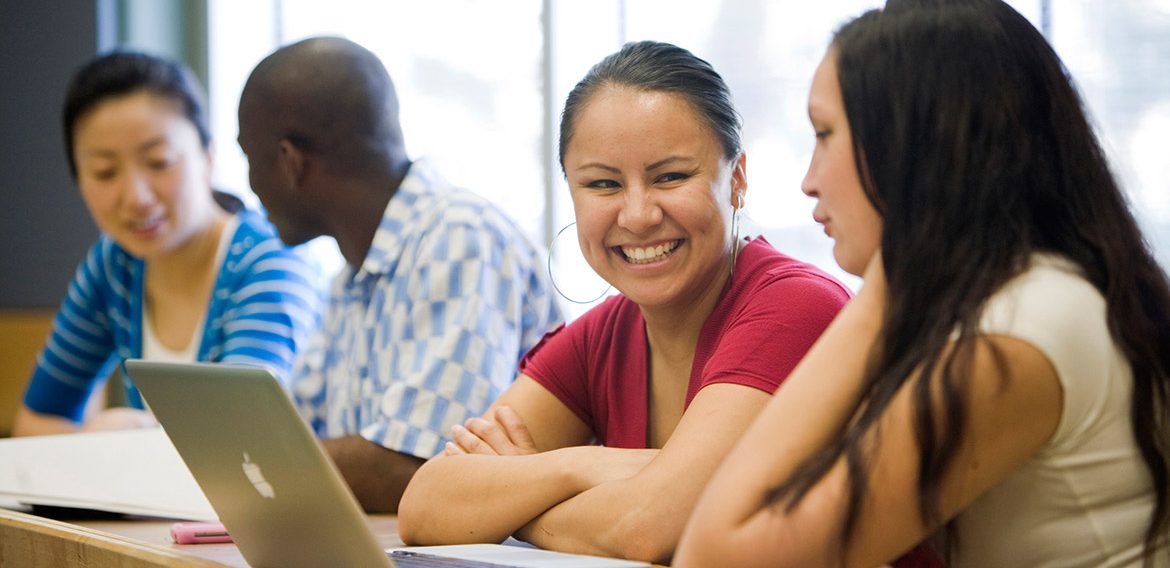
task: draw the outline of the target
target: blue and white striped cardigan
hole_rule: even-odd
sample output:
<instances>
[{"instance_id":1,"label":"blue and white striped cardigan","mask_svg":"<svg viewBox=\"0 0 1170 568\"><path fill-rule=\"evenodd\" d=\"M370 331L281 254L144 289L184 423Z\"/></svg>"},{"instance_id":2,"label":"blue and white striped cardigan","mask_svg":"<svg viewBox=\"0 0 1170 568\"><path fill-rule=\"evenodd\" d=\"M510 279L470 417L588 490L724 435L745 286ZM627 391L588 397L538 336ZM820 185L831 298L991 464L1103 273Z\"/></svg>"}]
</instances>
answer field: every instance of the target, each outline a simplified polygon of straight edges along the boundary
<instances>
[{"instance_id":1,"label":"blue and white striped cardigan","mask_svg":"<svg viewBox=\"0 0 1170 568\"><path fill-rule=\"evenodd\" d=\"M299 253L285 247L266 220L255 212L241 211L240 221L217 277L210 301L196 360L270 366L286 384L295 354L319 319L322 276ZM106 235L102 235L78 268L54 322L52 332L39 357L24 400L30 409L79 421L91 392L124 359L142 356L142 317L145 262L132 256ZM142 409L142 400L134 385L126 383L129 404Z\"/></svg>"}]
</instances>

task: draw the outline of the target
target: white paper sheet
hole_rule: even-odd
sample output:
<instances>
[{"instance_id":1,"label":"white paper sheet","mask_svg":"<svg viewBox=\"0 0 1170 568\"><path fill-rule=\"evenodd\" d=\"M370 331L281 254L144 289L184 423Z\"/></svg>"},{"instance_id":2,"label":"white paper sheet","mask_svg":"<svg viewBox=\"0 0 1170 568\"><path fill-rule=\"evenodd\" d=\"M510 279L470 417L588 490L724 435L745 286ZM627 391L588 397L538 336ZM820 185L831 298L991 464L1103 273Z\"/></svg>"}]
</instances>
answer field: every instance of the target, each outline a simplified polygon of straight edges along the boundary
<instances>
[{"instance_id":1,"label":"white paper sheet","mask_svg":"<svg viewBox=\"0 0 1170 568\"><path fill-rule=\"evenodd\" d=\"M28 504L74 507L131 514L194 520L214 520L218 517L162 428L151 429L0 439L0 501L15 501Z\"/></svg>"}]
</instances>

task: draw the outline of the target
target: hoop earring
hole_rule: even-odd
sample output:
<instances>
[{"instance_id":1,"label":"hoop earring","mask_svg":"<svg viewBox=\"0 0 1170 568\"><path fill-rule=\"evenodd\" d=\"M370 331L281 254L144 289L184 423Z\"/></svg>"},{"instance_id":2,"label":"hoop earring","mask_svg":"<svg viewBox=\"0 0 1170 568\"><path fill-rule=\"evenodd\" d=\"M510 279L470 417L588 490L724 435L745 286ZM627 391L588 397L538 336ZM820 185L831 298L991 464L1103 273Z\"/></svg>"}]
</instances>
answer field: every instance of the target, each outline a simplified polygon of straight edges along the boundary
<instances>
[{"instance_id":1,"label":"hoop earring","mask_svg":"<svg viewBox=\"0 0 1170 568\"><path fill-rule=\"evenodd\" d=\"M546 259L546 266L548 273L550 282L557 294L567 301L576 304L585 305L594 303L606 296L612 288L612 285L608 285L599 295L594 298L587 300L580 300L571 298L563 292L557 284L552 272L551 261L552 252L556 242L566 230L576 225L575 221L568 224L558 231L548 248L548 253Z\"/></svg>"},{"instance_id":2,"label":"hoop earring","mask_svg":"<svg viewBox=\"0 0 1170 568\"><path fill-rule=\"evenodd\" d=\"M742 193L736 193L737 201L738 202L732 217L731 230L733 242L733 252L731 256L731 266L733 272L741 247L740 229L741 227L741 216L744 206L744 199Z\"/></svg>"}]
</instances>

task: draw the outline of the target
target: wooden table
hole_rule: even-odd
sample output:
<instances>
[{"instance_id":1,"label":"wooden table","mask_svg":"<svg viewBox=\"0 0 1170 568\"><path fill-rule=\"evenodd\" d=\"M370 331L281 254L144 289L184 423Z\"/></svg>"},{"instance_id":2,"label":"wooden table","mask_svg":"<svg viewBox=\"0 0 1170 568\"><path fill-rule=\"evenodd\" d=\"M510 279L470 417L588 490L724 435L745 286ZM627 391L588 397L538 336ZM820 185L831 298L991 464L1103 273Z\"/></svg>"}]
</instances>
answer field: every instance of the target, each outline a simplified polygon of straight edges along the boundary
<instances>
[{"instance_id":1,"label":"wooden table","mask_svg":"<svg viewBox=\"0 0 1170 568\"><path fill-rule=\"evenodd\" d=\"M0 508L0 566L57 568L62 567L92 568L96 567L143 568L184 566L199 567L248 567L235 544L176 545L170 539L170 527L173 521L153 519L86 520L61 521L12 510ZM398 536L396 516L376 515L368 518L369 526L383 548L400 547L402 543Z\"/></svg>"}]
</instances>

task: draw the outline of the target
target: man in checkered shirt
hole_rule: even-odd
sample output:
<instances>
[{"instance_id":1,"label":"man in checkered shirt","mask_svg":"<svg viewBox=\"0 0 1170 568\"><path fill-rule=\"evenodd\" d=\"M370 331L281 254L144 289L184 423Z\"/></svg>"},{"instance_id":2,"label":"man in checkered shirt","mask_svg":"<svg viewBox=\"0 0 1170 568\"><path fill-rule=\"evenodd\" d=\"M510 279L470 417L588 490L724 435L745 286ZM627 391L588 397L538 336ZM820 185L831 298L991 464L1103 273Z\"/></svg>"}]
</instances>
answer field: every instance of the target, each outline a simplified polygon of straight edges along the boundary
<instances>
[{"instance_id":1,"label":"man in checkered shirt","mask_svg":"<svg viewBox=\"0 0 1170 568\"><path fill-rule=\"evenodd\" d=\"M517 360L562 320L542 265L543 255L504 214L485 200L446 183L426 161L407 158L398 118L397 98L390 78L377 56L350 41L337 38L313 38L277 50L258 65L246 83L239 107L239 143L249 161L251 184L284 241L292 246L325 234L335 239L348 265L334 282L322 325L299 356L292 375L293 397L366 511L394 513L407 482L423 461L441 451L451 426L482 414L515 377Z\"/></svg>"}]
</instances>

